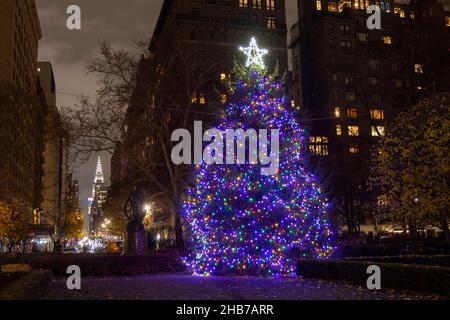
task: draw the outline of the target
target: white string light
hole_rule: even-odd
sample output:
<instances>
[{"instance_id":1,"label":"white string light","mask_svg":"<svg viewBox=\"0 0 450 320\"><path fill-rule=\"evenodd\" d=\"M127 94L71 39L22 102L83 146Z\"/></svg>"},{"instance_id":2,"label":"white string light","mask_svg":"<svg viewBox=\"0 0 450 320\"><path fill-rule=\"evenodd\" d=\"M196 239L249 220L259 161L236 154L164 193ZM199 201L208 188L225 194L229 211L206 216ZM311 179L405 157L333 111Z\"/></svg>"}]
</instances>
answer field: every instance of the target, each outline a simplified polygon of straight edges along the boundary
<instances>
[{"instance_id":1,"label":"white string light","mask_svg":"<svg viewBox=\"0 0 450 320\"><path fill-rule=\"evenodd\" d=\"M251 40L250 45L249 47L240 47L239 49L247 55L246 67L251 67L249 66L255 65L261 68L265 68L265 65L263 59L264 55L268 55L268 50L266 49L259 49L258 45L254 36Z\"/></svg>"}]
</instances>

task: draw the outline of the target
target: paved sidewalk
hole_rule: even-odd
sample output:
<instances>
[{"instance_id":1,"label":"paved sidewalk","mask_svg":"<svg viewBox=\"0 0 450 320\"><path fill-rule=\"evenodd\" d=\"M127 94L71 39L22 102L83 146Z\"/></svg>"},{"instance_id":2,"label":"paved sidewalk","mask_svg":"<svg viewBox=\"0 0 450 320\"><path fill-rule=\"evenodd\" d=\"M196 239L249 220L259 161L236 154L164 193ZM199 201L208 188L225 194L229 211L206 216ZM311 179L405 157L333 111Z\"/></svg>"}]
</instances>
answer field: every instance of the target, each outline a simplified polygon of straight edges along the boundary
<instances>
[{"instance_id":1,"label":"paved sidewalk","mask_svg":"<svg viewBox=\"0 0 450 320\"><path fill-rule=\"evenodd\" d=\"M242 277L219 277L203 278L184 275L149 275L147 276L100 278L82 278L82 291L69 291L66 287L66 279L57 279L52 282L50 289L45 299L56 300L76 299L101 300L120 300L124 299L141 300L200 300L204 299L215 300L331 300L340 300L355 299L360 300L399 299L436 299L440 297L407 292L401 292L389 290L373 291L360 287L341 282L334 282L308 279L292 278L277 279Z\"/></svg>"}]
</instances>

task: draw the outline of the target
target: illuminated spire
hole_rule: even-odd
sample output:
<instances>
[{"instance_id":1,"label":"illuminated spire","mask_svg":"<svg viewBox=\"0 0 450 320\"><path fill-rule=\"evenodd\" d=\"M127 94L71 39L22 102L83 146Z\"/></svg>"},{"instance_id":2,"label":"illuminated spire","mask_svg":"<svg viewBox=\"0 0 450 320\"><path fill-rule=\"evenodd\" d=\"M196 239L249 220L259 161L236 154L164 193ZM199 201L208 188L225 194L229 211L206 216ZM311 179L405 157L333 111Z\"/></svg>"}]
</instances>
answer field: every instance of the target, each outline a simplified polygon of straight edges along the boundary
<instances>
[{"instance_id":1,"label":"illuminated spire","mask_svg":"<svg viewBox=\"0 0 450 320\"><path fill-rule=\"evenodd\" d=\"M95 182L98 183L102 183L104 182L104 178L102 166L101 158L102 157L98 156L97 166L96 169Z\"/></svg>"}]
</instances>

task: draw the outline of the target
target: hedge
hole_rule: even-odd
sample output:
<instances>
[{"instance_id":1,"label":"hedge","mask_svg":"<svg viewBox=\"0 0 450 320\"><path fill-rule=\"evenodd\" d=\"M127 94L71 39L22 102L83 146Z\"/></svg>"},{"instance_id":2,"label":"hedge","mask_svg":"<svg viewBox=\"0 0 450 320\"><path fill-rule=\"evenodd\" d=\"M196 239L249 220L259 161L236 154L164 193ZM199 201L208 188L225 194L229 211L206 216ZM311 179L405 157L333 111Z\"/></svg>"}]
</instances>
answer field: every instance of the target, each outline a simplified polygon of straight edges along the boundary
<instances>
[{"instance_id":1,"label":"hedge","mask_svg":"<svg viewBox=\"0 0 450 320\"><path fill-rule=\"evenodd\" d=\"M361 257L345 258L346 260L361 261L381 262L386 263L414 264L421 265L438 266L445 267L450 267L450 255L439 255L427 256L419 255L421 256L414 255L412 256L406 255L404 256L394 256L372 257Z\"/></svg>"},{"instance_id":2,"label":"hedge","mask_svg":"<svg viewBox=\"0 0 450 320\"><path fill-rule=\"evenodd\" d=\"M66 270L71 265L76 265L80 267L83 276L125 276L143 274L182 272L184 269L180 262L179 254L173 252L168 253L155 253L143 256L127 255L112 255L90 256L64 255L58 255L41 257L37 257L30 261L34 269L45 269L52 270L55 276L67 276Z\"/></svg>"},{"instance_id":3,"label":"hedge","mask_svg":"<svg viewBox=\"0 0 450 320\"><path fill-rule=\"evenodd\" d=\"M366 282L369 276L366 271L369 265L376 265L380 267L381 271L381 282L382 288L402 289L430 293L435 293L450 296L450 268L433 266L417 265L410 265L390 263L385 263L362 261L352 261L330 260L326 261L300 260L297 265L297 271L298 275L308 278L318 278L336 280L343 280L353 282L366 287Z\"/></svg>"}]
</instances>

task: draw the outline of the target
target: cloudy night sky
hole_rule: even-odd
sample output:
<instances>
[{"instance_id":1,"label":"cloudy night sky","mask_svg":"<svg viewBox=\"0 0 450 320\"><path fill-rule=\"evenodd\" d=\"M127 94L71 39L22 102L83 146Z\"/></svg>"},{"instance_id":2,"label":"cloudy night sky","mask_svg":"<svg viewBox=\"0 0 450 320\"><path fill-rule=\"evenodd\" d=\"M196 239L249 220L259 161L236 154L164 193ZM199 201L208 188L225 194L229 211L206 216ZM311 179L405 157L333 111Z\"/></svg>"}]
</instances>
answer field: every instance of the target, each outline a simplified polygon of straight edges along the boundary
<instances>
[{"instance_id":1,"label":"cloudy night sky","mask_svg":"<svg viewBox=\"0 0 450 320\"><path fill-rule=\"evenodd\" d=\"M163 0L69 0L36 0L43 36L39 45L39 61L51 61L53 66L56 80L58 106L76 105L78 99L76 95L94 96L97 88L97 80L95 76L86 74L85 67L89 61L96 57L99 41L106 40L111 42L113 46L131 51L136 50L134 40L150 40ZM92 155L89 163L76 166L75 175L80 183L80 198L82 207L85 213L90 192L95 172L96 155ZM66 26L66 10L68 6L74 4L80 6L82 17L82 30L69 31ZM286 0L288 28L295 22L296 6L296 0ZM102 157L106 182L109 183L110 169L110 157L104 153Z\"/></svg>"}]
</instances>

